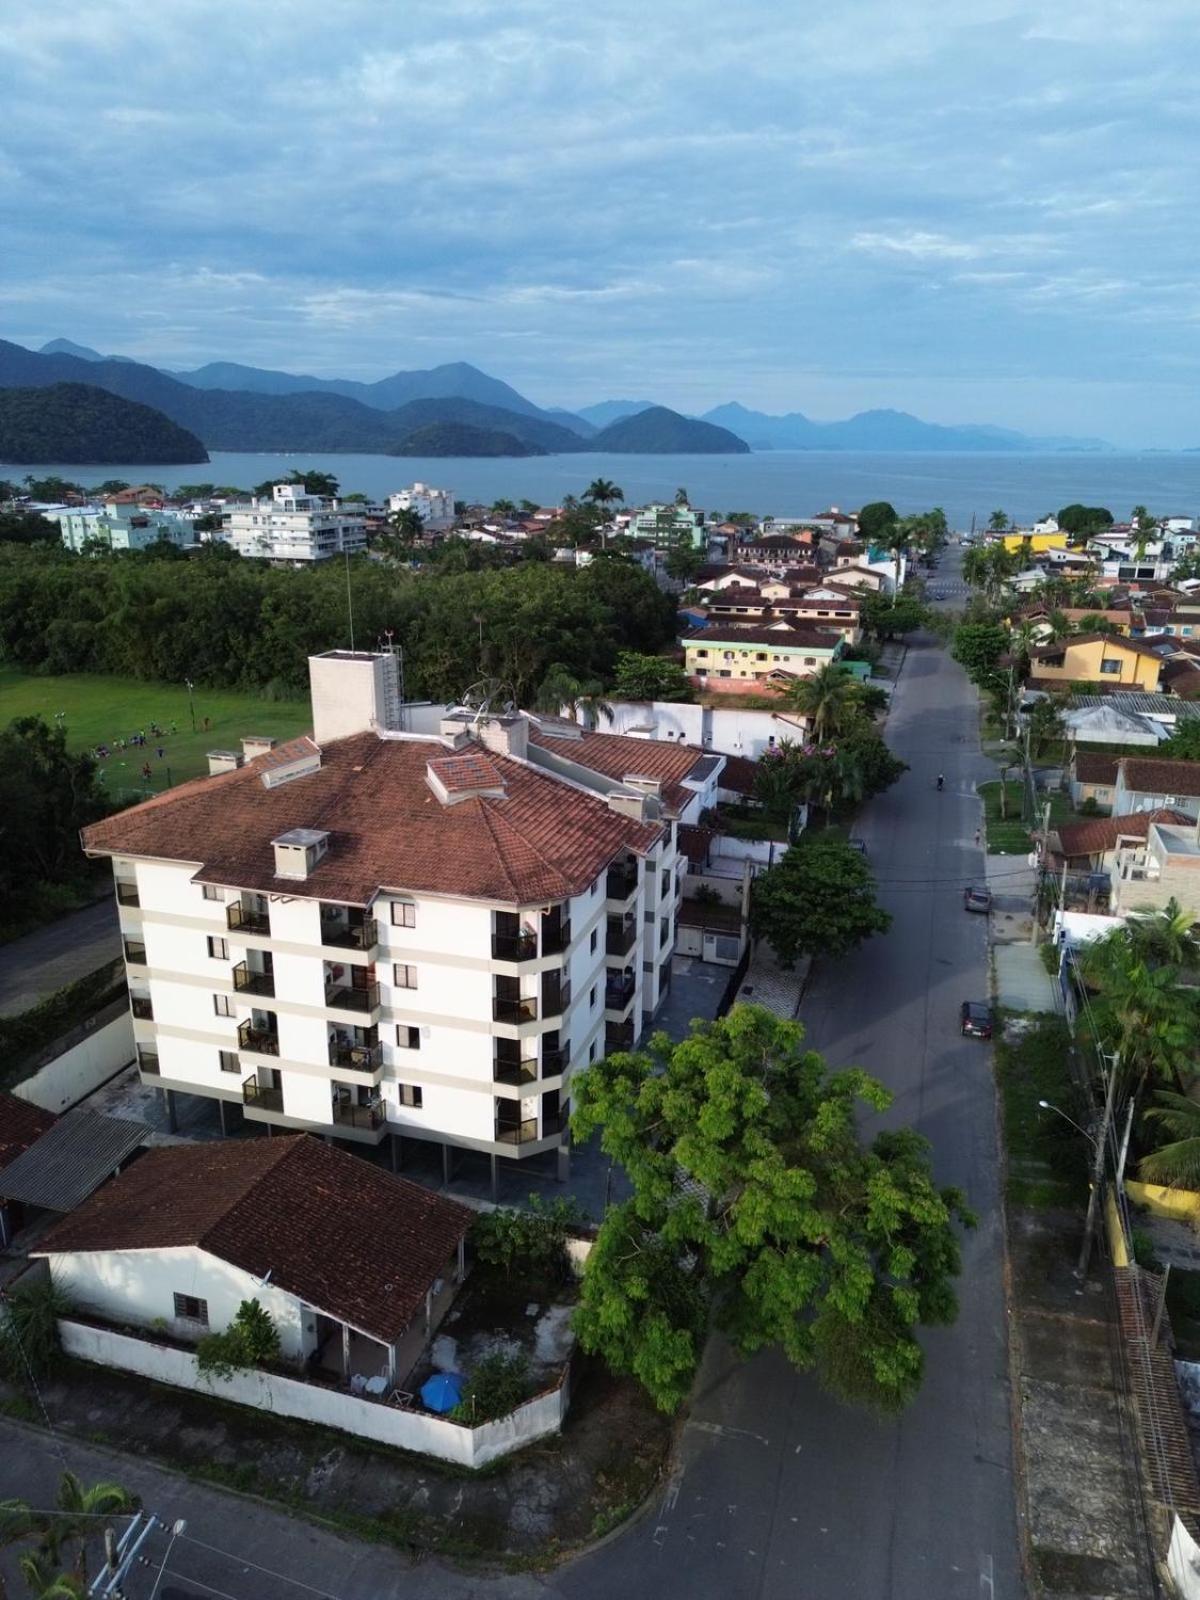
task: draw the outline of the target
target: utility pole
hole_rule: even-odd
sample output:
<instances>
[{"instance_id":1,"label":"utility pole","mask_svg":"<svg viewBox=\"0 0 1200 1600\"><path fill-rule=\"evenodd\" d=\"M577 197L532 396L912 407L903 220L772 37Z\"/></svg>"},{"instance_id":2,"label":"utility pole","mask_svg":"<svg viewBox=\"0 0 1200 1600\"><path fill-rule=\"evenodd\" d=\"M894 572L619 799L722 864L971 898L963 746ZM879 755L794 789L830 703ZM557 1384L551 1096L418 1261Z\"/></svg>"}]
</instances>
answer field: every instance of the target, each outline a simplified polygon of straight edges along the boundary
<instances>
[{"instance_id":1,"label":"utility pole","mask_svg":"<svg viewBox=\"0 0 1200 1600\"><path fill-rule=\"evenodd\" d=\"M1094 1141L1090 1196L1083 1239L1075 1276L1081 1280L1086 1279L1100 1204L1100 1196L1103 1183L1105 1147L1112 1118L1120 1057L1115 1055L1111 1058L1103 1113L1099 1132Z\"/></svg>"},{"instance_id":2,"label":"utility pole","mask_svg":"<svg viewBox=\"0 0 1200 1600\"><path fill-rule=\"evenodd\" d=\"M196 720L193 695L194 685L192 679L186 678L185 683L189 699L189 708L193 735L196 731Z\"/></svg>"}]
</instances>

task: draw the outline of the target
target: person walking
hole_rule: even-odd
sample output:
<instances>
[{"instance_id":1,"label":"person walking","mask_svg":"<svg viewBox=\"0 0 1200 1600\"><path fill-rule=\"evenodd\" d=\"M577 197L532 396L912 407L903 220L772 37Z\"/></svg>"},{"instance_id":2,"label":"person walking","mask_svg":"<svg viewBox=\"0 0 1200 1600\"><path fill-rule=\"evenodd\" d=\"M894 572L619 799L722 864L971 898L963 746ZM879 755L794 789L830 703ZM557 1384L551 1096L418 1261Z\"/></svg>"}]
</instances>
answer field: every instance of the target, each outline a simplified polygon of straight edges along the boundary
<instances>
[{"instance_id":1,"label":"person walking","mask_svg":"<svg viewBox=\"0 0 1200 1600\"><path fill-rule=\"evenodd\" d=\"M974 836L974 843L977 848L980 846L981 840L981 830L977 826Z\"/></svg>"}]
</instances>

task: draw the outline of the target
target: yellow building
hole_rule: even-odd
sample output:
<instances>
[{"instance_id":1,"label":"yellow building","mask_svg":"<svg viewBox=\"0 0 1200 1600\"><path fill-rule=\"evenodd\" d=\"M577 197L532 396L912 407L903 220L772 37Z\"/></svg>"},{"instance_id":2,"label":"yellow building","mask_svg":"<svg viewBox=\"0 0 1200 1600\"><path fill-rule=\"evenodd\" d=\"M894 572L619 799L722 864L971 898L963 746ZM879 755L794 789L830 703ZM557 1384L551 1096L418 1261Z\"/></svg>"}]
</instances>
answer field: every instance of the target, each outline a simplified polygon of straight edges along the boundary
<instances>
[{"instance_id":1,"label":"yellow building","mask_svg":"<svg viewBox=\"0 0 1200 1600\"><path fill-rule=\"evenodd\" d=\"M1158 691L1164 659L1150 643L1142 640L1103 634L1072 635L1061 640L1037 646L1030 650L1030 683L1037 687L1094 682L1104 688L1119 687L1153 693Z\"/></svg>"},{"instance_id":2,"label":"yellow building","mask_svg":"<svg viewBox=\"0 0 1200 1600\"><path fill-rule=\"evenodd\" d=\"M1053 532L1041 532L1029 533L1013 532L1002 535L1004 547L1008 552L1027 553L1031 555L1040 555L1053 548L1061 548L1067 544L1067 536L1061 529Z\"/></svg>"}]
</instances>

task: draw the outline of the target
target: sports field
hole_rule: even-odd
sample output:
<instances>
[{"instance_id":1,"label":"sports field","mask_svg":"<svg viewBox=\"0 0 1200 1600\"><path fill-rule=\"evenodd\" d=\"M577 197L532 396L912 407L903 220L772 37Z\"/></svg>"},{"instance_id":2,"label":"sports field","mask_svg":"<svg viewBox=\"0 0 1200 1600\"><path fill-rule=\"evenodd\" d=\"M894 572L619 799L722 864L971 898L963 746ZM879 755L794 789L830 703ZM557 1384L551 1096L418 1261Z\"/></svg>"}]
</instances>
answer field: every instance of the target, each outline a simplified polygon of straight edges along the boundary
<instances>
[{"instance_id":1,"label":"sports field","mask_svg":"<svg viewBox=\"0 0 1200 1600\"><path fill-rule=\"evenodd\" d=\"M195 687L190 708L186 687L97 674L39 676L0 666L0 727L19 716L40 715L52 726L61 719L72 749L93 751L102 744L109 746L110 756L100 763L105 783L114 798L129 801L207 772L206 753L213 749L238 749L242 734L262 734L284 739L311 728L308 701L269 701L247 694ZM145 731L145 747L128 745L132 735ZM166 730L162 738L151 735L151 722ZM148 782L141 771L146 763L152 771ZM125 751L115 747L119 738L128 741Z\"/></svg>"}]
</instances>

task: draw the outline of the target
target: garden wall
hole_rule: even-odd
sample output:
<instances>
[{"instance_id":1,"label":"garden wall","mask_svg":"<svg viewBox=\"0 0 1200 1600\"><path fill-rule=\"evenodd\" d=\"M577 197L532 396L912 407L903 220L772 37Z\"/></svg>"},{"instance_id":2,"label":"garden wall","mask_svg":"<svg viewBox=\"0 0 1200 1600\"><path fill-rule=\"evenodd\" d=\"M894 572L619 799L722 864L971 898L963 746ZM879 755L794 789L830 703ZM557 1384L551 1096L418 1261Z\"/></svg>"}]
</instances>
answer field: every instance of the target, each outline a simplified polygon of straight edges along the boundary
<instances>
[{"instance_id":1,"label":"garden wall","mask_svg":"<svg viewBox=\"0 0 1200 1600\"><path fill-rule=\"evenodd\" d=\"M72 1108L136 1058L132 1019L128 999L122 997L89 1022L90 1031L85 1031L57 1055L47 1060L13 1088L13 1094L26 1101L57 1114Z\"/></svg>"},{"instance_id":2,"label":"garden wall","mask_svg":"<svg viewBox=\"0 0 1200 1600\"><path fill-rule=\"evenodd\" d=\"M534 1440L560 1432L570 1401L569 1368L564 1370L560 1385L529 1400L506 1417L471 1428L440 1417L363 1398L287 1376L257 1370L237 1371L228 1380L201 1376L194 1352L69 1319L60 1319L59 1329L64 1351L73 1357L304 1421L316 1423L390 1446L476 1469L520 1449Z\"/></svg>"}]
</instances>

